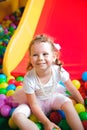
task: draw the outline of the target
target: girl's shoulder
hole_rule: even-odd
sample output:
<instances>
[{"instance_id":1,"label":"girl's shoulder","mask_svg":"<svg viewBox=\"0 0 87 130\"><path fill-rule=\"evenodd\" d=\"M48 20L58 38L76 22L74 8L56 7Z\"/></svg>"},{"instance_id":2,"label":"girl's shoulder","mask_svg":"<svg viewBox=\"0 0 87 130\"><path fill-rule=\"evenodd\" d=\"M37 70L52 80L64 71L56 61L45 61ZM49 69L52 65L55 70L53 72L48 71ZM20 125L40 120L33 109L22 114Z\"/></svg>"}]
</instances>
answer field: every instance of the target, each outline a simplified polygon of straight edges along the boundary
<instances>
[{"instance_id":1,"label":"girl's shoulder","mask_svg":"<svg viewBox=\"0 0 87 130\"><path fill-rule=\"evenodd\" d=\"M35 73L34 69L30 70L29 70L24 77L24 80L26 78L31 79L35 78Z\"/></svg>"},{"instance_id":2,"label":"girl's shoulder","mask_svg":"<svg viewBox=\"0 0 87 130\"><path fill-rule=\"evenodd\" d=\"M53 65L52 68L52 69L54 76L58 79L56 80L60 80L64 82L68 80L69 78L69 74L63 67L59 68L61 67L57 65Z\"/></svg>"},{"instance_id":3,"label":"girl's shoulder","mask_svg":"<svg viewBox=\"0 0 87 130\"><path fill-rule=\"evenodd\" d=\"M52 68L53 70L58 72L60 69L60 67L59 66L54 64L53 66L52 64Z\"/></svg>"}]
</instances>

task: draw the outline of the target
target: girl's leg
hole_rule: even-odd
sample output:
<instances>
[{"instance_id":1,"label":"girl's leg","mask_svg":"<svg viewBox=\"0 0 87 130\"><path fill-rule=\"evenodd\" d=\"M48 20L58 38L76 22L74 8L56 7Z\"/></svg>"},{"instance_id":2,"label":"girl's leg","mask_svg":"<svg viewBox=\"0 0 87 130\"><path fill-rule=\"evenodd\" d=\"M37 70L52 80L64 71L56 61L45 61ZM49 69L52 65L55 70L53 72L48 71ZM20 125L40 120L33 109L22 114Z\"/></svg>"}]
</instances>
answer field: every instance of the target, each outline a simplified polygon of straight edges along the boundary
<instances>
[{"instance_id":1,"label":"girl's leg","mask_svg":"<svg viewBox=\"0 0 87 130\"><path fill-rule=\"evenodd\" d=\"M29 106L25 104L22 104L18 106L15 110L12 115L12 118L14 122L20 129L21 130L39 130L37 126L35 125L36 124L27 118L30 116L30 110Z\"/></svg>"},{"instance_id":2,"label":"girl's leg","mask_svg":"<svg viewBox=\"0 0 87 130\"><path fill-rule=\"evenodd\" d=\"M72 130L84 130L83 126L82 125L81 121L78 115L78 114L75 109L72 102L68 101L64 103L61 108L63 108L61 109L65 112L66 118L67 121Z\"/></svg>"},{"instance_id":3,"label":"girl's leg","mask_svg":"<svg viewBox=\"0 0 87 130\"><path fill-rule=\"evenodd\" d=\"M20 129L21 130L39 130L39 129L35 124L34 122L30 120L22 113L17 113L13 115L13 119L15 123Z\"/></svg>"}]
</instances>

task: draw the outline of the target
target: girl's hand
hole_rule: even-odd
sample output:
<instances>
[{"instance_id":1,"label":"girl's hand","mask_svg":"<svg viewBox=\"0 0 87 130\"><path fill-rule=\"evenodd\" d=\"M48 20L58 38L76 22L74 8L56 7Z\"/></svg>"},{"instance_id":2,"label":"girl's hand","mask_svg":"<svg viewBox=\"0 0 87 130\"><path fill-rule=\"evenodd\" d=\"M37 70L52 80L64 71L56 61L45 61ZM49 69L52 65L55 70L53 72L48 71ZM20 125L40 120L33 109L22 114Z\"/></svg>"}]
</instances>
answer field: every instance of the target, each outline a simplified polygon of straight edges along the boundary
<instances>
[{"instance_id":1,"label":"girl's hand","mask_svg":"<svg viewBox=\"0 0 87 130\"><path fill-rule=\"evenodd\" d=\"M61 130L57 125L51 122L47 123L44 125L44 130Z\"/></svg>"}]
</instances>

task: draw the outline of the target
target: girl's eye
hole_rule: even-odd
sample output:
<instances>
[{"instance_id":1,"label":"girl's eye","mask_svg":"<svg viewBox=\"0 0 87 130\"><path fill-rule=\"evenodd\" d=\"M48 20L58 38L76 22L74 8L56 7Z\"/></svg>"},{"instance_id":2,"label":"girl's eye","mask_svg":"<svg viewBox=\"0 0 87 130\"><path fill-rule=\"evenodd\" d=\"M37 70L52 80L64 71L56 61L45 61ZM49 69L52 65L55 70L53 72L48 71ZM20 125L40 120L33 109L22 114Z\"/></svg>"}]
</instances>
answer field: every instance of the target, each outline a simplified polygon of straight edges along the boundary
<instances>
[{"instance_id":1,"label":"girl's eye","mask_svg":"<svg viewBox=\"0 0 87 130\"><path fill-rule=\"evenodd\" d=\"M37 56L37 54L33 54L33 56Z\"/></svg>"},{"instance_id":2,"label":"girl's eye","mask_svg":"<svg viewBox=\"0 0 87 130\"><path fill-rule=\"evenodd\" d=\"M48 53L43 53L44 56L48 55Z\"/></svg>"}]
</instances>

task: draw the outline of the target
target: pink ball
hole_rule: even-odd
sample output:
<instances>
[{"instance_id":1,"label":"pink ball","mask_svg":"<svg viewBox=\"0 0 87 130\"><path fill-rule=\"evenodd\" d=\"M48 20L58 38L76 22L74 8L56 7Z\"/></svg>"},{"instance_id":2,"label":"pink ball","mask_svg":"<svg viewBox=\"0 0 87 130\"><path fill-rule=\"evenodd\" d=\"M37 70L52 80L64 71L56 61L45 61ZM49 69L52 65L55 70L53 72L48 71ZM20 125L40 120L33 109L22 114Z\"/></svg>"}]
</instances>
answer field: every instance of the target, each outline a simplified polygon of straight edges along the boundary
<instances>
[{"instance_id":1,"label":"pink ball","mask_svg":"<svg viewBox=\"0 0 87 130\"><path fill-rule=\"evenodd\" d=\"M1 115L5 117L8 117L10 114L11 107L8 105L3 105L1 108Z\"/></svg>"},{"instance_id":2,"label":"pink ball","mask_svg":"<svg viewBox=\"0 0 87 130\"><path fill-rule=\"evenodd\" d=\"M0 101L1 99L5 100L6 99L6 95L2 94L0 94Z\"/></svg>"},{"instance_id":3,"label":"pink ball","mask_svg":"<svg viewBox=\"0 0 87 130\"><path fill-rule=\"evenodd\" d=\"M0 110L5 103L5 100L1 99L0 100Z\"/></svg>"}]
</instances>

